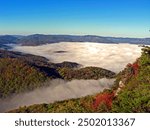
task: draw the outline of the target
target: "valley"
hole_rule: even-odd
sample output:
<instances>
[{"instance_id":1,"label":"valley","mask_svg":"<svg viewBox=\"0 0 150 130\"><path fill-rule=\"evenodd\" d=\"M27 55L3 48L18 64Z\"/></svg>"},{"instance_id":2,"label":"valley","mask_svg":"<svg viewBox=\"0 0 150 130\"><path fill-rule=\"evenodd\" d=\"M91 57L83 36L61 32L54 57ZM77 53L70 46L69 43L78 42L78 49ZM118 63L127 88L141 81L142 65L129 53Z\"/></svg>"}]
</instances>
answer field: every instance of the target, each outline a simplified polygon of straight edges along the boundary
<instances>
[{"instance_id":1,"label":"valley","mask_svg":"<svg viewBox=\"0 0 150 130\"><path fill-rule=\"evenodd\" d=\"M45 104L53 103L54 107L65 102L66 109L68 106L67 104L71 102L75 105L78 101L79 105L83 106L82 101L85 102L84 99L91 103L87 104L90 108L80 108L86 112L108 112L105 110L100 111L96 109L91 109L90 105L93 101L95 96L100 93L111 92L115 88L116 80L118 76L128 63L132 63L141 56L141 49L143 48L136 45L127 43L117 44L110 44L86 42L59 42L61 43L39 45L37 46L27 46L15 44L7 44L8 48L4 48L0 50L0 72L4 74L0 76L0 102L1 106L0 108L0 112L6 112L8 111L13 112L80 112L80 110L74 110L72 107L70 111L60 110L48 109L44 108L50 105L42 106ZM42 107L42 111L40 110L38 111L39 107ZM42 104L40 105L32 105L34 104ZM22 107L24 106L32 106L30 107ZM9 111L14 109L16 111Z\"/></svg>"},{"instance_id":2,"label":"valley","mask_svg":"<svg viewBox=\"0 0 150 130\"><path fill-rule=\"evenodd\" d=\"M49 59L50 62L57 63L67 61L71 62L75 62L82 65L83 67L90 66L101 67L112 71L117 73L121 71L127 63L133 62L136 58L140 57L141 53L141 48L143 48L137 45L124 43L125 44L111 44L84 42L86 43L78 42L61 42L63 43L48 44L37 46L23 46L17 45L12 48L12 50L17 51L23 52L24 53L31 54L44 57L48 59ZM65 53L54 53L57 51L65 51Z\"/></svg>"}]
</instances>

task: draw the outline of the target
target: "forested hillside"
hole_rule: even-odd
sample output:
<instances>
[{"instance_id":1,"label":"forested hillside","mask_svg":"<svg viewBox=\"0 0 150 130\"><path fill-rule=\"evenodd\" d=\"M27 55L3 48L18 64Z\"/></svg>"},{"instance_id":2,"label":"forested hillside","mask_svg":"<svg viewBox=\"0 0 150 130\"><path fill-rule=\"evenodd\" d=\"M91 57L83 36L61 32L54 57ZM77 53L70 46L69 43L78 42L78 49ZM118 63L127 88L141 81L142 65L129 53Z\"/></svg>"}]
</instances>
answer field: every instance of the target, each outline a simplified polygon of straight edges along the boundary
<instances>
[{"instance_id":1,"label":"forested hillside","mask_svg":"<svg viewBox=\"0 0 150 130\"><path fill-rule=\"evenodd\" d=\"M150 47L147 47L143 49L143 52L141 58L137 59L137 61L136 62L132 64L128 64L125 70L120 73L117 80L122 80L125 85L125 86L117 97L114 101L113 103L112 110L114 112L150 112Z\"/></svg>"},{"instance_id":2,"label":"forested hillside","mask_svg":"<svg viewBox=\"0 0 150 130\"><path fill-rule=\"evenodd\" d=\"M0 58L0 98L4 98L10 96L10 95L26 91L32 90L38 87L39 83L44 82L47 78L45 74L41 72L38 71L37 68L34 67L29 65L23 61L13 58Z\"/></svg>"},{"instance_id":3,"label":"forested hillside","mask_svg":"<svg viewBox=\"0 0 150 130\"><path fill-rule=\"evenodd\" d=\"M31 55L29 54L25 54L17 52L8 51L4 50L0 50L0 98L4 98L23 92L30 91L34 89L42 86L41 84L48 80L55 79L73 80L74 79L98 79L108 77L106 78L111 78L115 77L115 73L108 70L96 67L93 67L79 68L80 65L76 63L68 62L57 63L57 64L49 62L46 58L38 56Z\"/></svg>"}]
</instances>

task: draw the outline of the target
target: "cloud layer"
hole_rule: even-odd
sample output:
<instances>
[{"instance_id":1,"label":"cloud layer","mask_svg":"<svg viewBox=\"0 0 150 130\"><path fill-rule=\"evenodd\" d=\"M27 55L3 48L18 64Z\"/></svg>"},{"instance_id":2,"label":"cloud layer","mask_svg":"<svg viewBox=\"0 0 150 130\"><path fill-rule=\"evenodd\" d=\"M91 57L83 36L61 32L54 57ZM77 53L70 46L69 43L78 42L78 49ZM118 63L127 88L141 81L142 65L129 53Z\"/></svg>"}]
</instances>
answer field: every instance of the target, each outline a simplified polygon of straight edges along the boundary
<instances>
[{"instance_id":1,"label":"cloud layer","mask_svg":"<svg viewBox=\"0 0 150 130\"><path fill-rule=\"evenodd\" d=\"M88 95L94 94L99 92L106 88L110 88L112 85L114 81L114 79L107 79L103 78L105 79L95 80L78 80L66 81L58 79L50 81L41 86L43 87L42 88L36 89L33 91L25 93L19 94L10 98L3 100L0 99L0 112L3 112L20 107L21 106L26 106L34 104L47 103L52 103L56 101L59 101L72 98L77 98Z\"/></svg>"},{"instance_id":2,"label":"cloud layer","mask_svg":"<svg viewBox=\"0 0 150 130\"><path fill-rule=\"evenodd\" d=\"M64 61L68 61L75 62L82 64L84 66L95 66L100 67L111 70L115 72L119 72L120 71L125 67L127 63L132 62L134 62L136 58L140 57L141 53L141 48L137 46L139 45L127 44L113 44L93 43L87 43L75 42L69 43L63 42L61 43L49 44L38 46L15 46L13 49L13 50L23 52L32 54L37 55L43 56L47 58L52 62L59 63ZM62 52L60 53L55 53L57 52Z\"/></svg>"},{"instance_id":3,"label":"cloud layer","mask_svg":"<svg viewBox=\"0 0 150 130\"><path fill-rule=\"evenodd\" d=\"M114 44L92 43L88 43L75 42L71 43L61 43L49 44L38 46L14 46L13 49L14 51L18 51L32 54L46 57L47 58L52 62L59 63L65 61L76 62L83 65L84 66L95 66L100 67L117 72L121 71L126 65L126 64L130 62L134 62L136 58L140 57L141 53L141 48L137 46L139 45L127 44ZM112 86L114 79L87 80L76 80L68 81L68 82L63 80L57 79L58 80L53 80L48 82L41 86L42 87L31 92L23 93L4 100L0 100L0 112L4 112L21 106L28 105L44 103L50 103L66 99L82 97L83 96L90 95L101 91L105 88L108 88Z\"/></svg>"}]
</instances>

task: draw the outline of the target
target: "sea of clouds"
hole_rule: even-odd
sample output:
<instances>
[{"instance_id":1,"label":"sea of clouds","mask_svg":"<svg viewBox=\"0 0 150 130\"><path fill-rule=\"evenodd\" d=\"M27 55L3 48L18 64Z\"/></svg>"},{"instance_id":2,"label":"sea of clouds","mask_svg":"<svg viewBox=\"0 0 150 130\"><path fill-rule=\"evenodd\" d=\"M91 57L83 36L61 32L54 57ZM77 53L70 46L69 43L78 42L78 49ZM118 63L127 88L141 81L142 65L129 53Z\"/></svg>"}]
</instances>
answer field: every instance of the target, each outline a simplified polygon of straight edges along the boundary
<instances>
[{"instance_id":1,"label":"sea of clouds","mask_svg":"<svg viewBox=\"0 0 150 130\"><path fill-rule=\"evenodd\" d=\"M65 61L75 62L80 64L84 66L95 66L104 68L112 71L117 72L121 71L126 65L127 63L131 63L135 61L141 54L141 47L138 47L138 45L128 44L114 44L92 43L83 43L79 42L67 43L63 42L61 43L49 44L37 46L23 46L15 45L12 50L41 56L48 58L50 62L59 63ZM107 79L103 78L105 79L93 80L78 80L66 81L58 79L47 82L38 89L32 90L34 91L19 94L12 97L4 100L0 99L0 112L3 112L20 107L21 106L44 103L52 103L56 101L59 101L72 98L78 98L83 96L90 95L97 93L104 90L105 88L109 88L113 85L114 79Z\"/></svg>"},{"instance_id":2,"label":"sea of clouds","mask_svg":"<svg viewBox=\"0 0 150 130\"><path fill-rule=\"evenodd\" d=\"M79 42L63 42L61 43L49 44L37 46L14 46L13 49L14 51L18 51L26 53L28 53L41 56L48 58L51 62L58 63L65 61L75 62L83 65L84 66L95 66L104 68L112 71L117 72L121 71L126 65L127 63L131 63L135 61L137 59L136 58L140 57L141 53L141 47L137 46L139 45L130 44L124 43L126 44L111 44L97 43L93 43L83 42L85 43ZM55 52L60 52L58 51L62 51L62 53L57 53Z\"/></svg>"}]
</instances>

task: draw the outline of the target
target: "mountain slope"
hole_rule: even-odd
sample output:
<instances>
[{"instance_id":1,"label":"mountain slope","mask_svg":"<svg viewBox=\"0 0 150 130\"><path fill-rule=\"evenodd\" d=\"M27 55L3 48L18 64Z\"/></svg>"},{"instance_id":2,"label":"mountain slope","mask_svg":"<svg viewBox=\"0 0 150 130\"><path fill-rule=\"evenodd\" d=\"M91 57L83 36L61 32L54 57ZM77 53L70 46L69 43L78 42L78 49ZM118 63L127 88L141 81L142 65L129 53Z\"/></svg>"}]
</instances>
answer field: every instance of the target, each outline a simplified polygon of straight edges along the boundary
<instances>
[{"instance_id":1,"label":"mountain slope","mask_svg":"<svg viewBox=\"0 0 150 130\"><path fill-rule=\"evenodd\" d=\"M41 84L45 82L46 80L57 79L71 80L76 79L98 79L106 77L109 78L113 78L115 75L115 73L108 70L102 69L103 68L94 67L78 68L80 64L69 62L64 62L55 64L53 63L48 62L46 58L38 56L31 55L29 54L25 54L17 52L8 51L4 50L0 50L0 98L5 98L12 95L27 91L30 91L38 87L39 87L43 86Z\"/></svg>"},{"instance_id":2,"label":"mountain slope","mask_svg":"<svg viewBox=\"0 0 150 130\"><path fill-rule=\"evenodd\" d=\"M19 39L18 43L19 43L26 46L31 46L40 45L48 43L52 43L67 42L88 42L105 43L123 43L140 44L150 44L150 38L125 38L119 37L121 38L113 37L106 37L91 35L80 36L70 35L50 35L34 34L36 35L31 35L24 37L20 39Z\"/></svg>"},{"instance_id":3,"label":"mountain slope","mask_svg":"<svg viewBox=\"0 0 150 130\"><path fill-rule=\"evenodd\" d=\"M29 65L23 61L17 59L11 58L0 58L0 98L5 98L13 94L14 94L26 91L32 90L38 87L38 84L45 81L47 78L45 74L41 72L38 71L37 68L34 67Z\"/></svg>"},{"instance_id":4,"label":"mountain slope","mask_svg":"<svg viewBox=\"0 0 150 130\"><path fill-rule=\"evenodd\" d=\"M0 36L0 48L6 47L4 48L8 48L11 47L6 45L9 44L18 44L26 46L34 46L41 45L49 43L69 42L88 42L105 43L123 43L140 44L149 44L150 46L150 38L131 38L113 37L107 37L91 35L85 35L81 36L77 35L49 35L37 34L33 34L35 35L22 36L6 35Z\"/></svg>"},{"instance_id":5,"label":"mountain slope","mask_svg":"<svg viewBox=\"0 0 150 130\"><path fill-rule=\"evenodd\" d=\"M60 68L59 67L58 72L65 80L80 79L94 79L96 80L102 78L113 78L115 77L115 73L111 71L101 68L97 67L84 67L86 68L76 69L64 68Z\"/></svg>"},{"instance_id":6,"label":"mountain slope","mask_svg":"<svg viewBox=\"0 0 150 130\"><path fill-rule=\"evenodd\" d=\"M0 44L12 44L17 42L18 38L14 36L10 35L4 35L2 36L1 34L0 39Z\"/></svg>"},{"instance_id":7,"label":"mountain slope","mask_svg":"<svg viewBox=\"0 0 150 130\"><path fill-rule=\"evenodd\" d=\"M132 64L127 66L125 70L118 76L118 79L122 81L125 85L125 86L115 100L112 108L113 112L150 112L150 48L148 47L147 47L143 49L143 52L141 58L136 61L136 62Z\"/></svg>"}]
</instances>

